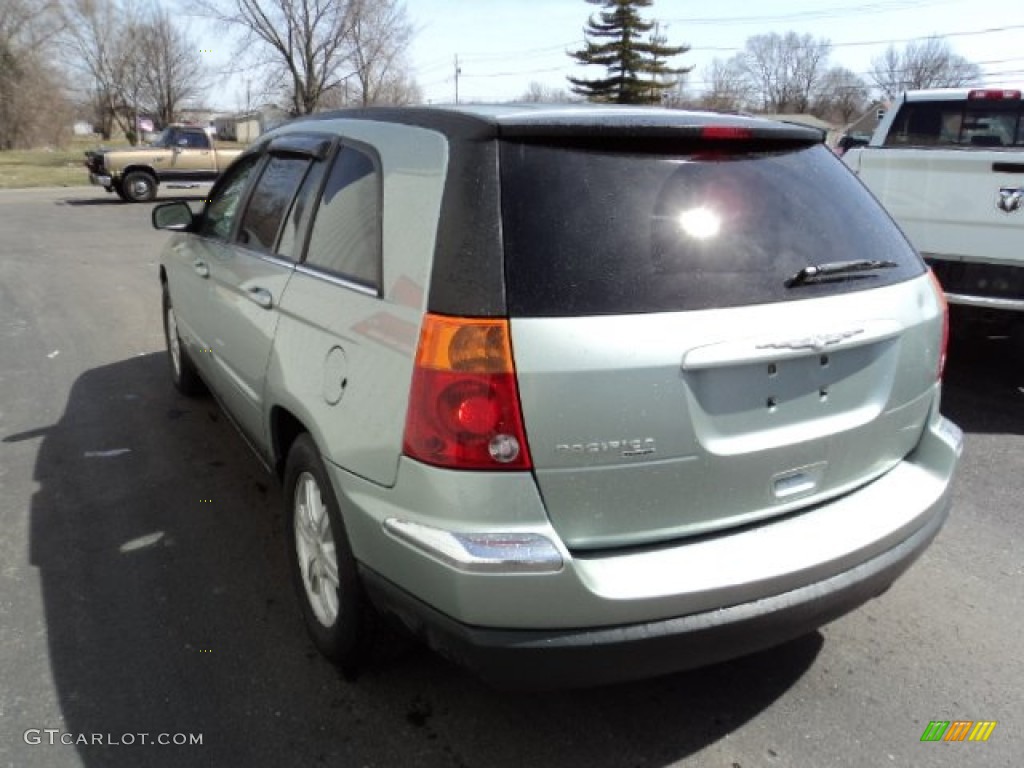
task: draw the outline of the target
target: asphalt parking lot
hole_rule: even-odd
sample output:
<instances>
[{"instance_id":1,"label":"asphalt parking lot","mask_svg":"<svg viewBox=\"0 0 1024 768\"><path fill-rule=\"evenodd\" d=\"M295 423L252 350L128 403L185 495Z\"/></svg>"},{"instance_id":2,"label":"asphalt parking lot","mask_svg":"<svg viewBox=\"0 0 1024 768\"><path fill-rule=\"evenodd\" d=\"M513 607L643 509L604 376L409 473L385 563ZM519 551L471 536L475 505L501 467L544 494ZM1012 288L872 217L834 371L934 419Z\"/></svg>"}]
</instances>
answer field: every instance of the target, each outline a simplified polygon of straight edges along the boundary
<instances>
[{"instance_id":1,"label":"asphalt parking lot","mask_svg":"<svg viewBox=\"0 0 1024 768\"><path fill-rule=\"evenodd\" d=\"M395 645L377 667L354 682L342 680L307 641L287 576L278 490L210 400L185 401L170 388L163 351L156 260L164 235L149 228L150 205L127 205L95 189L0 191L0 766L318 766L715 766L1017 766L1024 741L1024 561L1024 361L1007 340L980 334L956 342L950 352L942 410L967 433L951 518L929 551L888 593L818 632L766 653L710 668L630 685L553 694L511 694L492 690L426 650ZM931 720L997 720L988 743L921 743L922 733ZM202 744L142 744L151 739L201 735Z\"/></svg>"}]
</instances>

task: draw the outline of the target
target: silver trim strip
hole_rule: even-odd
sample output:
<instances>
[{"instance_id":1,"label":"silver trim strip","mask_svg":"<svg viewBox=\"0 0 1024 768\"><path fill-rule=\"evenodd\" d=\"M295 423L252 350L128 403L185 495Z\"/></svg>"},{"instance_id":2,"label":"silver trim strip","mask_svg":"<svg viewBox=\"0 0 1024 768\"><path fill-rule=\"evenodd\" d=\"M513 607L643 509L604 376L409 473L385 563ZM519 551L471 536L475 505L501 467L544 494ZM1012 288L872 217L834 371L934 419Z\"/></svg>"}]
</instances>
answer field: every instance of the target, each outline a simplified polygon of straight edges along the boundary
<instances>
[{"instance_id":1,"label":"silver trim strip","mask_svg":"<svg viewBox=\"0 0 1024 768\"><path fill-rule=\"evenodd\" d=\"M1024 311L1024 300L1020 299L1012 299L991 297L977 296L953 293L945 293L948 303L985 308L1005 310Z\"/></svg>"},{"instance_id":2,"label":"silver trim strip","mask_svg":"<svg viewBox=\"0 0 1024 768\"><path fill-rule=\"evenodd\" d=\"M246 248L247 253L255 254L261 260L286 269L290 269L297 266L295 262L276 255L261 251Z\"/></svg>"},{"instance_id":3,"label":"silver trim strip","mask_svg":"<svg viewBox=\"0 0 1024 768\"><path fill-rule=\"evenodd\" d=\"M920 254L923 258L938 261L954 263L965 263L995 266L1006 266L1024 268L1024 259L1018 258L1007 258L984 256L977 256L954 254L943 254L921 251Z\"/></svg>"},{"instance_id":4,"label":"silver trim strip","mask_svg":"<svg viewBox=\"0 0 1024 768\"><path fill-rule=\"evenodd\" d=\"M303 264L296 264L295 270L303 274L329 282L365 295L380 298L381 294L379 288L366 286L329 273L308 267Z\"/></svg>"}]
</instances>

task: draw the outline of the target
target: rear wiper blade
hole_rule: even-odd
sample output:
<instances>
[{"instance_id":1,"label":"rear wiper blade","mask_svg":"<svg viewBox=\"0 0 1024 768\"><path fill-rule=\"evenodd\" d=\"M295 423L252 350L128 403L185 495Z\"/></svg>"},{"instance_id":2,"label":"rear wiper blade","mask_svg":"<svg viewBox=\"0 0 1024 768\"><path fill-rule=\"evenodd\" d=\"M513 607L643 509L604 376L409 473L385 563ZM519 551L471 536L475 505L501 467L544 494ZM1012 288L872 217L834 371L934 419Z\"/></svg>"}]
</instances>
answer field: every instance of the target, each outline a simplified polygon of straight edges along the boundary
<instances>
[{"instance_id":1,"label":"rear wiper blade","mask_svg":"<svg viewBox=\"0 0 1024 768\"><path fill-rule=\"evenodd\" d=\"M899 265L895 262L888 260L848 260L807 266L786 280L784 285L788 288L802 285L819 277L840 276L881 269L895 268Z\"/></svg>"}]
</instances>

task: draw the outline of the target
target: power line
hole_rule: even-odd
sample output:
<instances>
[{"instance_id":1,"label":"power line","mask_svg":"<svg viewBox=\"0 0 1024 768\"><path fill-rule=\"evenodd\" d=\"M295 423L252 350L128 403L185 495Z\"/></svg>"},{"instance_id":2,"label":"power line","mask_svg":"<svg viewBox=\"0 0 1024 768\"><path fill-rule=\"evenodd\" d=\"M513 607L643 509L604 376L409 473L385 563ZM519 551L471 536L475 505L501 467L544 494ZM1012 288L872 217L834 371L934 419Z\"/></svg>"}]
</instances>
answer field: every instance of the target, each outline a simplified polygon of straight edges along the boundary
<instances>
[{"instance_id":1,"label":"power line","mask_svg":"<svg viewBox=\"0 0 1024 768\"><path fill-rule=\"evenodd\" d=\"M932 38L965 37L1024 29L1024 24L985 28L980 30L941 33L935 33L904 38L881 39L841 42L828 42L832 48L842 48L915 42ZM695 47L690 48L691 51L733 52L744 51L743 47Z\"/></svg>"},{"instance_id":2,"label":"power line","mask_svg":"<svg viewBox=\"0 0 1024 768\"><path fill-rule=\"evenodd\" d=\"M1024 24L987 28L982 30L954 32L939 34L933 34L900 39L879 40L867 41L860 41L844 43L833 43L832 47L849 47L882 44L887 44L902 43L920 40L925 40L935 37L941 38L975 36L985 34L989 34L1024 29Z\"/></svg>"},{"instance_id":3,"label":"power line","mask_svg":"<svg viewBox=\"0 0 1024 768\"><path fill-rule=\"evenodd\" d=\"M959 37L976 36L1024 29L1024 24L984 28L979 30L953 32L944 34L935 34L901 38L853 41L842 43L829 43L833 48L837 48L904 43L914 42L931 38ZM476 78L505 77L519 75L538 74L564 70L573 64L523 70L512 70L488 73L489 72L476 73L464 72L461 76L465 78ZM735 52L742 51L743 47L693 47L690 51L706 51ZM522 59L526 53L521 51L504 54L505 59ZM460 63L465 63L466 57L460 54Z\"/></svg>"},{"instance_id":4,"label":"power line","mask_svg":"<svg viewBox=\"0 0 1024 768\"><path fill-rule=\"evenodd\" d=\"M932 38L965 37L999 33L1024 29L1024 24L992 27L976 30L929 34L910 37L839 42L830 42L831 48L857 47L915 42ZM495 53L487 55L496 60L515 60L520 61L544 51L564 50L581 41L573 41L553 46L513 51L500 54ZM744 50L743 46L691 46L689 52L715 52L730 53ZM449 60L417 68L422 72L428 72L434 69L448 68L452 65ZM494 73L464 73L463 77L507 76L516 73L513 71ZM461 64L473 63L471 59L479 54L459 54ZM539 73L546 71L556 71L557 66L545 69L524 70L522 74Z\"/></svg>"},{"instance_id":5,"label":"power line","mask_svg":"<svg viewBox=\"0 0 1024 768\"><path fill-rule=\"evenodd\" d=\"M917 2L913 0L897 0L897 2L881 2L824 8L781 14L774 14L755 16L703 17L684 17L665 19L666 22L685 24L690 26L709 25L723 26L734 25L748 25L794 21L803 21L839 19L871 13L879 14L909 10L917 10L922 8L955 3L959 0L935 0L931 2Z\"/></svg>"},{"instance_id":6,"label":"power line","mask_svg":"<svg viewBox=\"0 0 1024 768\"><path fill-rule=\"evenodd\" d=\"M514 76L562 71L566 71L566 66L560 66L552 67L528 70L523 70L476 74L468 73L462 73L462 78L490 78Z\"/></svg>"}]
</instances>

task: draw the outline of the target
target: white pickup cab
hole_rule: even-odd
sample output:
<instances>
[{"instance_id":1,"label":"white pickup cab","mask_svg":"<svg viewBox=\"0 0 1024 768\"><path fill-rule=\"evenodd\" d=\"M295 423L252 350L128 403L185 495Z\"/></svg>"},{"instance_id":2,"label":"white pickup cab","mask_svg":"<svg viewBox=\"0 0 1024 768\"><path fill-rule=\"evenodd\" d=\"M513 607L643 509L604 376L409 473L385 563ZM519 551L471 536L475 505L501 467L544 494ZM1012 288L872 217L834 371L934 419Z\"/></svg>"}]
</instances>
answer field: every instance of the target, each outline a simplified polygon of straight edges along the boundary
<instances>
[{"instance_id":1,"label":"white pickup cab","mask_svg":"<svg viewBox=\"0 0 1024 768\"><path fill-rule=\"evenodd\" d=\"M945 290L949 303L1020 313L1018 320L1024 320L1024 103L1019 89L935 89L906 92L887 112L868 146L848 151L843 160L873 192L935 272Z\"/></svg>"}]
</instances>

